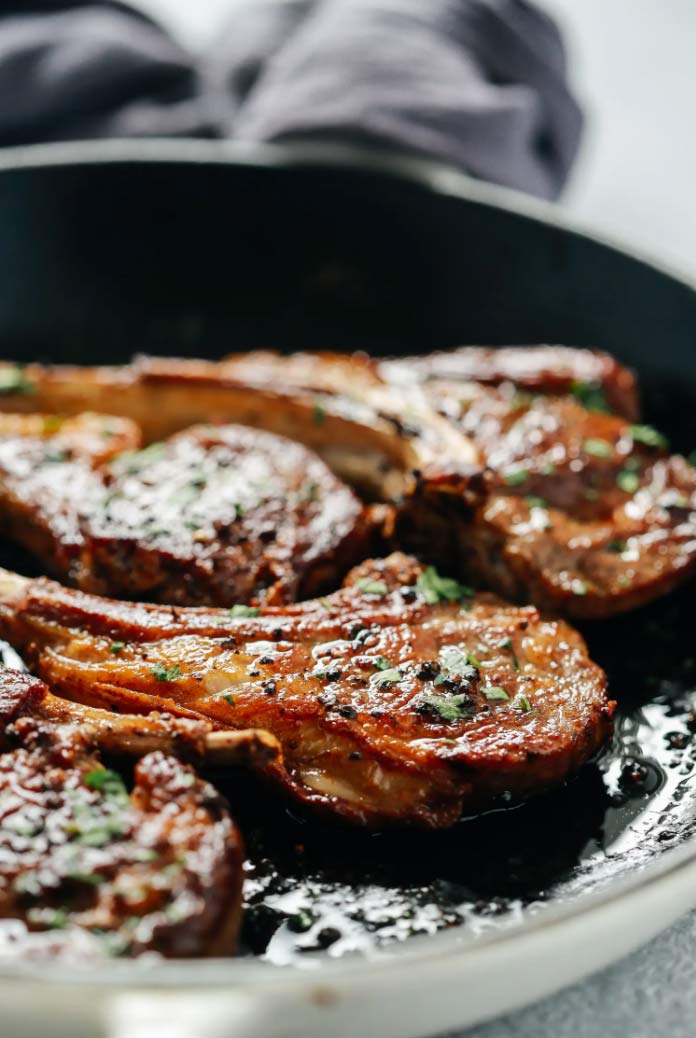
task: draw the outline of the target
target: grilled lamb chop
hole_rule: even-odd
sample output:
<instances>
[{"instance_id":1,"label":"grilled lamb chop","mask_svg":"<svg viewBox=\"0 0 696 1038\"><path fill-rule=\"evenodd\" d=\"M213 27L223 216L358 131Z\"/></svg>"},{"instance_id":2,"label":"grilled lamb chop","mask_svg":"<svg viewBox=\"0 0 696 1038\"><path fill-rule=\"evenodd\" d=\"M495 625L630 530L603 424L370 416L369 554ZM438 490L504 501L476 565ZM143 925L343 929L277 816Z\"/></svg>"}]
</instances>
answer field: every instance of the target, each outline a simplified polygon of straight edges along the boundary
<instances>
[{"instance_id":1,"label":"grilled lamb chop","mask_svg":"<svg viewBox=\"0 0 696 1038\"><path fill-rule=\"evenodd\" d=\"M128 605L73 592L45 579L29 580L6 572L0 582L0 631L59 694L92 705L130 712L165 710L210 718L220 729L259 726L271 732L282 745L283 761L269 763L266 774L295 798L370 827L392 822L434 828L452 824L465 808L478 809L503 792L523 797L563 781L598 749L610 733L613 704L607 701L605 675L589 658L581 636L563 622L542 620L534 607L512 607L487 594L478 595L405 556L395 555L354 569L342 590L322 599L241 614L209 609L168 609L152 605Z\"/></svg>"},{"instance_id":2,"label":"grilled lamb chop","mask_svg":"<svg viewBox=\"0 0 696 1038\"><path fill-rule=\"evenodd\" d=\"M219 362L143 360L126 369L27 368L26 375L39 400L70 410L88 401L92 407L109 396L116 411L141 419L151 409L150 432L193 420L205 411L284 432L317 448L332 469L377 497L401 502L395 541L506 595L572 616L597 617L627 610L662 595L696 570L696 471L681 458L668 457L658 433L597 409L613 405L632 417L637 409L633 376L604 355L555 347L496 351L466 349L419 360L375 363L358 356L249 354ZM32 397L4 397L4 406L24 407Z\"/></svg>"},{"instance_id":3,"label":"grilled lamb chop","mask_svg":"<svg viewBox=\"0 0 696 1038\"><path fill-rule=\"evenodd\" d=\"M366 552L370 526L365 510L351 490L337 480L322 461L299 445L270 434L236 426L198 426L140 451L118 449L138 447L139 431L131 421L89 413L74 418L34 415L0 415L0 528L32 552L56 575L92 592L123 597L143 597L172 604L231 604L252 601L279 603L321 591Z\"/></svg>"},{"instance_id":4,"label":"grilled lamb chop","mask_svg":"<svg viewBox=\"0 0 696 1038\"><path fill-rule=\"evenodd\" d=\"M0 676L0 736L7 749L0 757L0 918L21 920L29 931L56 931L49 943L38 944L54 953L74 953L76 943L85 953L136 954L152 950L169 957L231 954L240 923L243 855L242 840L222 798L185 763L161 751L151 752L137 763L130 794L118 774L103 767L94 728L76 724L68 706L66 723L52 716L64 709L53 703L42 683L27 674L5 670ZM37 946L31 934L20 928L16 933L14 954L36 954ZM200 738L200 725L178 721L179 744L188 733L194 749Z\"/></svg>"},{"instance_id":5,"label":"grilled lamb chop","mask_svg":"<svg viewBox=\"0 0 696 1038\"><path fill-rule=\"evenodd\" d=\"M606 353L560 346L535 346L488 348L471 346L445 352L436 352L425 356L384 361L379 364L380 375L391 384L408 385L415 382L445 394L447 389L460 384L472 383L484 386L511 385L519 392L552 396L574 396L582 402L608 410L631 421L637 421L639 417L638 389L634 373Z\"/></svg>"}]
</instances>

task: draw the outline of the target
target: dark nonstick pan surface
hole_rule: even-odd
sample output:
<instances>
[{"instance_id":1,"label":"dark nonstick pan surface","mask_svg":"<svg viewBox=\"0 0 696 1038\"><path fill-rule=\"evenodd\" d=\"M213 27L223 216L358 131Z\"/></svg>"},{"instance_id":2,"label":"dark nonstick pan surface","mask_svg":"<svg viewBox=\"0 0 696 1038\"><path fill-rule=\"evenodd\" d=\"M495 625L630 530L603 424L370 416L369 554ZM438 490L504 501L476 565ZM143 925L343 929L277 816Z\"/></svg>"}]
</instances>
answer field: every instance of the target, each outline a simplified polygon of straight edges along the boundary
<instances>
[{"instance_id":1,"label":"dark nonstick pan surface","mask_svg":"<svg viewBox=\"0 0 696 1038\"><path fill-rule=\"evenodd\" d=\"M696 445L696 292L683 281L548 219L536 219L536 206L513 201L517 211L496 204L507 197L435 167L301 150L244 151L214 144L117 144L32 148L0 159L0 338L6 358L94 363L125 361L138 352L210 357L245 348L343 348L402 354L471 343L555 342L604 348L640 371L647 420L669 434L675 448L688 454ZM243 952L283 963L389 945L413 935L460 927L478 933L517 922L524 913L578 896L634 871L691 837L696 826L696 657L693 625L696 587L691 587L630 616L583 626L593 657L607 669L619 710L615 743L563 789L524 804L509 803L442 834L369 834L318 823L220 774L211 776L228 795L250 849ZM26 570L29 561L7 552L0 562Z\"/></svg>"}]
</instances>

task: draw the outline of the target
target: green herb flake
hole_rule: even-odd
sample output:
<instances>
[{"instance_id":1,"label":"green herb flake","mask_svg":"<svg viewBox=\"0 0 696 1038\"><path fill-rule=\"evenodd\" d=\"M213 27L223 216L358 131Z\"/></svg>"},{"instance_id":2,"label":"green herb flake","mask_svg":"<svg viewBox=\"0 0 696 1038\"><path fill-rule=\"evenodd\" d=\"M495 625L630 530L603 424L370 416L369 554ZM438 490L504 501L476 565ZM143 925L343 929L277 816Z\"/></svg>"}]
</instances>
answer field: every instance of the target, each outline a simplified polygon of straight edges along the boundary
<instances>
[{"instance_id":1,"label":"green herb flake","mask_svg":"<svg viewBox=\"0 0 696 1038\"><path fill-rule=\"evenodd\" d=\"M178 663L168 667L161 663L156 663L151 669L152 674L158 682L170 682L178 679L181 675L181 670Z\"/></svg>"},{"instance_id":2,"label":"green herb flake","mask_svg":"<svg viewBox=\"0 0 696 1038\"><path fill-rule=\"evenodd\" d=\"M70 872L67 877L72 881L92 886L97 886L105 881L105 877L97 873Z\"/></svg>"},{"instance_id":3,"label":"green herb flake","mask_svg":"<svg viewBox=\"0 0 696 1038\"><path fill-rule=\"evenodd\" d=\"M525 482L528 478L528 471L525 469L518 469L510 471L504 475L504 482L509 486L517 486Z\"/></svg>"},{"instance_id":4,"label":"green herb flake","mask_svg":"<svg viewBox=\"0 0 696 1038\"><path fill-rule=\"evenodd\" d=\"M457 646L445 646L440 651L439 655L443 673L436 679L435 683L443 683L445 675L454 676L467 676L467 672L474 668L479 671L481 664L478 659L471 653Z\"/></svg>"},{"instance_id":5,"label":"green herb flake","mask_svg":"<svg viewBox=\"0 0 696 1038\"><path fill-rule=\"evenodd\" d=\"M665 436L650 425L630 425L628 431L633 441L654 449L668 450L669 446L669 442Z\"/></svg>"},{"instance_id":6,"label":"green herb flake","mask_svg":"<svg viewBox=\"0 0 696 1038\"><path fill-rule=\"evenodd\" d=\"M371 661L372 665L376 670L381 671L385 671L391 669L392 665L389 660L382 656L376 656Z\"/></svg>"},{"instance_id":7,"label":"green herb flake","mask_svg":"<svg viewBox=\"0 0 696 1038\"><path fill-rule=\"evenodd\" d=\"M640 483L640 477L636 472L625 469L616 474L616 485L623 491L628 494L633 494L639 489Z\"/></svg>"},{"instance_id":8,"label":"green herb flake","mask_svg":"<svg viewBox=\"0 0 696 1038\"><path fill-rule=\"evenodd\" d=\"M397 682L402 678L401 671L397 668L389 668L373 674L370 678L371 685L379 687Z\"/></svg>"},{"instance_id":9,"label":"green herb flake","mask_svg":"<svg viewBox=\"0 0 696 1038\"><path fill-rule=\"evenodd\" d=\"M149 464L162 459L165 453L165 444L158 442L150 445L140 450L135 450L124 452L118 457L117 462L119 468L123 470L125 474L130 475L136 474Z\"/></svg>"},{"instance_id":10,"label":"green herb flake","mask_svg":"<svg viewBox=\"0 0 696 1038\"><path fill-rule=\"evenodd\" d=\"M441 576L434 567L429 566L419 575L416 586L419 593L427 604L432 605L442 602L461 602L473 597L474 590L461 584L455 579Z\"/></svg>"},{"instance_id":11,"label":"green herb flake","mask_svg":"<svg viewBox=\"0 0 696 1038\"><path fill-rule=\"evenodd\" d=\"M99 790L107 796L113 797L117 799L123 799L127 798L127 790L120 775L116 772L112 770L104 768L98 768L91 771L84 776L84 783L91 789Z\"/></svg>"},{"instance_id":12,"label":"green herb flake","mask_svg":"<svg viewBox=\"0 0 696 1038\"><path fill-rule=\"evenodd\" d=\"M607 551L618 554L620 554L626 551L628 547L627 541L625 540L614 539L614 540L609 541L606 547Z\"/></svg>"},{"instance_id":13,"label":"green herb flake","mask_svg":"<svg viewBox=\"0 0 696 1038\"><path fill-rule=\"evenodd\" d=\"M326 410L317 402L315 402L312 411L312 421L317 426L322 426L326 419Z\"/></svg>"},{"instance_id":14,"label":"green herb flake","mask_svg":"<svg viewBox=\"0 0 696 1038\"><path fill-rule=\"evenodd\" d=\"M388 593L388 586L384 581L368 578L364 578L357 581L355 586L364 594L382 597Z\"/></svg>"},{"instance_id":15,"label":"green herb flake","mask_svg":"<svg viewBox=\"0 0 696 1038\"><path fill-rule=\"evenodd\" d=\"M25 395L29 395L35 393L35 386L28 378L23 367L19 365L12 365L0 369L0 395L20 394Z\"/></svg>"},{"instance_id":16,"label":"green herb flake","mask_svg":"<svg viewBox=\"0 0 696 1038\"><path fill-rule=\"evenodd\" d=\"M494 701L508 701L509 697L505 689L500 686L486 686L480 690L487 700Z\"/></svg>"},{"instance_id":17,"label":"green herb flake","mask_svg":"<svg viewBox=\"0 0 696 1038\"><path fill-rule=\"evenodd\" d=\"M29 922L42 928L49 929L64 929L68 926L69 918L67 911L64 909L53 909L46 907L35 907L28 910L27 917Z\"/></svg>"},{"instance_id":18,"label":"green herb flake","mask_svg":"<svg viewBox=\"0 0 696 1038\"><path fill-rule=\"evenodd\" d=\"M532 710L532 705L528 697L524 693L520 693L515 697L512 706L524 713L530 713Z\"/></svg>"},{"instance_id":19,"label":"green herb flake","mask_svg":"<svg viewBox=\"0 0 696 1038\"><path fill-rule=\"evenodd\" d=\"M570 393L585 407L589 410L600 412L609 413L610 411L604 392L600 384L594 382L574 381L570 388Z\"/></svg>"},{"instance_id":20,"label":"green herb flake","mask_svg":"<svg viewBox=\"0 0 696 1038\"><path fill-rule=\"evenodd\" d=\"M527 504L530 508L534 508L547 509L547 502L543 498L535 496L527 496L525 500Z\"/></svg>"},{"instance_id":21,"label":"green herb flake","mask_svg":"<svg viewBox=\"0 0 696 1038\"><path fill-rule=\"evenodd\" d=\"M117 654L121 652L126 646L126 642L122 641L115 641L111 643L109 648L109 652L113 654Z\"/></svg>"},{"instance_id":22,"label":"green herb flake","mask_svg":"<svg viewBox=\"0 0 696 1038\"><path fill-rule=\"evenodd\" d=\"M299 496L301 501L306 502L311 502L317 499L319 488L317 482L309 481L301 487Z\"/></svg>"},{"instance_id":23,"label":"green herb flake","mask_svg":"<svg viewBox=\"0 0 696 1038\"><path fill-rule=\"evenodd\" d=\"M435 713L442 721L449 722L472 718L471 701L467 693L455 696L435 695L424 695L419 698L419 708Z\"/></svg>"},{"instance_id":24,"label":"green herb flake","mask_svg":"<svg viewBox=\"0 0 696 1038\"><path fill-rule=\"evenodd\" d=\"M584 440L582 445L585 452L593 456L606 459L612 456L614 448L612 444L606 440L598 438L589 438Z\"/></svg>"},{"instance_id":25,"label":"green herb flake","mask_svg":"<svg viewBox=\"0 0 696 1038\"><path fill-rule=\"evenodd\" d=\"M222 698L231 706L234 707L235 705L235 700L233 695L228 693L229 694L224 694Z\"/></svg>"},{"instance_id":26,"label":"green herb flake","mask_svg":"<svg viewBox=\"0 0 696 1038\"><path fill-rule=\"evenodd\" d=\"M59 464L65 462L68 458L69 454L67 449L53 444L50 444L45 447L42 459L44 463L53 464Z\"/></svg>"},{"instance_id":27,"label":"green herb flake","mask_svg":"<svg viewBox=\"0 0 696 1038\"><path fill-rule=\"evenodd\" d=\"M510 652L512 660L513 667L516 672L520 670L519 663L511 638L508 637L501 643L500 648L504 649Z\"/></svg>"},{"instance_id":28,"label":"green herb flake","mask_svg":"<svg viewBox=\"0 0 696 1038\"><path fill-rule=\"evenodd\" d=\"M259 607L254 607L238 604L236 604L228 610L230 616L234 618L250 618L259 616L261 611Z\"/></svg>"}]
</instances>

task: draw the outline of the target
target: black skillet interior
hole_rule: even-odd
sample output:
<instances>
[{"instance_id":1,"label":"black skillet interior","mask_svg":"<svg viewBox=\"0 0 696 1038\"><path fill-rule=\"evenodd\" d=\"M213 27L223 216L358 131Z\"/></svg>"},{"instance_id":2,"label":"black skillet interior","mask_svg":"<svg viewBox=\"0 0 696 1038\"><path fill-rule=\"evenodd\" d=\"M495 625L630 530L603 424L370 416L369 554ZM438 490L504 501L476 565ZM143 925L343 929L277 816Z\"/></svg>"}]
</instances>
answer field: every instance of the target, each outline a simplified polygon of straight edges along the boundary
<instances>
[{"instance_id":1,"label":"black skillet interior","mask_svg":"<svg viewBox=\"0 0 696 1038\"><path fill-rule=\"evenodd\" d=\"M603 347L637 368L643 377L646 418L670 434L677 449L689 452L696 444L696 291L645 264L555 224L466 197L466 185L434 191L412 170L402 177L396 165L321 161L296 152L224 162L215 144L172 159L172 148L148 149L149 161L131 143L101 162L94 146L67 164L45 163L0 171L0 336L5 357L94 363L126 360L135 352L212 356L242 348L359 347L380 353L406 353L462 343L556 342ZM620 708L615 745L565 788L523 805L508 805L443 834L367 834L319 825L224 775L213 776L226 791L245 831L250 853L244 949L282 963L329 947L332 954L461 924L480 931L516 918L524 905L541 906L579 893L635 868L690 836L694 827L696 662L692 625L696 588L688 588L632 616L585 627L594 657L606 667Z\"/></svg>"}]
</instances>

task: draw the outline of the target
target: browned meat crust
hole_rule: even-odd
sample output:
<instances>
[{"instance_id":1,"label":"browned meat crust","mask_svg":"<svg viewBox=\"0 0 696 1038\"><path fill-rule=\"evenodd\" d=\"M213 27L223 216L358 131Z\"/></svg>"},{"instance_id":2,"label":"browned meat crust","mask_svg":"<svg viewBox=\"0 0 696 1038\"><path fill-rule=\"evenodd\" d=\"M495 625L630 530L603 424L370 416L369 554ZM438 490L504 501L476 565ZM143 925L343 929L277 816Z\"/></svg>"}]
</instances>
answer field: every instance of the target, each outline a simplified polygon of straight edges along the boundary
<instances>
[{"instance_id":1,"label":"browned meat crust","mask_svg":"<svg viewBox=\"0 0 696 1038\"><path fill-rule=\"evenodd\" d=\"M684 458L668 455L666 440L650 427L631 424L615 416L585 408L572 398L543 399L516 394L511 388L487 389L470 384L460 390L438 390L453 422L475 439L486 459L489 476L485 499L456 522L451 503L438 493L437 480L423 480L402 511L397 536L404 545L436 560L446 560L475 582L481 582L516 600L530 599L542 608L574 617L602 617L629 610L664 594L694 574L696 567L696 471Z\"/></svg>"},{"instance_id":2,"label":"browned meat crust","mask_svg":"<svg viewBox=\"0 0 696 1038\"><path fill-rule=\"evenodd\" d=\"M331 473L322 461L300 445L270 434L236 426L198 426L146 449L118 455L119 448L138 446L139 432L130 421L86 413L72 420L40 415L0 415L0 524L13 538L31 550L55 574L85 590L122 597L142 597L174 604L280 603L322 591L367 551L371 525L357 497Z\"/></svg>"},{"instance_id":3,"label":"browned meat crust","mask_svg":"<svg viewBox=\"0 0 696 1038\"><path fill-rule=\"evenodd\" d=\"M268 424L317 448L334 471L372 493L401 504L394 545L415 550L446 568L457 567L464 579L484 583L502 594L574 617L602 617L629 609L660 596L693 574L696 567L696 503L693 468L680 458L669 458L659 434L608 412L610 404L632 417L637 407L634 376L605 355L555 346L491 351L472 347L428 358L378 364L360 356L248 354L219 363L143 360L125 369L27 369L37 396L69 408L110 395L120 413L141 417L149 406L159 427L189 421L206 408L257 425ZM15 395L5 405L23 407L28 399Z\"/></svg>"},{"instance_id":4,"label":"browned meat crust","mask_svg":"<svg viewBox=\"0 0 696 1038\"><path fill-rule=\"evenodd\" d=\"M28 675L4 670L0 676L0 734L13 748L0 755L0 917L23 920L29 931L57 931L50 952L71 951L74 934L95 935L91 952L136 955L149 950L171 957L230 954L234 947L240 922L243 852L241 838L221 798L210 785L200 780L189 766L161 752L150 753L137 764L130 795L118 774L103 767L92 740L73 723L59 724L39 716L46 687ZM17 954L35 952L30 935L17 941Z\"/></svg>"},{"instance_id":5,"label":"browned meat crust","mask_svg":"<svg viewBox=\"0 0 696 1038\"><path fill-rule=\"evenodd\" d=\"M28 581L6 573L1 583L0 630L59 694L83 702L134 712L164 708L208 717L221 728L264 727L283 745L283 763L268 766L268 775L296 798L369 826L393 823L438 827L453 823L465 807L478 808L506 790L522 797L561 782L593 754L610 733L613 704L607 701L605 675L589 658L581 635L560 621L543 621L534 607L511 607L486 594L477 596L403 555L365 564L352 573L344 589L326 598L240 617L209 609L177 609L113 602L71 591L45 580Z\"/></svg>"},{"instance_id":6,"label":"browned meat crust","mask_svg":"<svg viewBox=\"0 0 696 1038\"><path fill-rule=\"evenodd\" d=\"M446 352L436 352L426 356L382 362L378 369L387 381L402 384L415 382L442 388L468 382L483 385L496 386L507 383L530 393L558 396L574 395L583 400L605 400L609 410L631 421L637 421L640 411L637 382L634 373L620 364L612 357L602 352L558 346L534 346L489 348L469 346Z\"/></svg>"}]
</instances>

